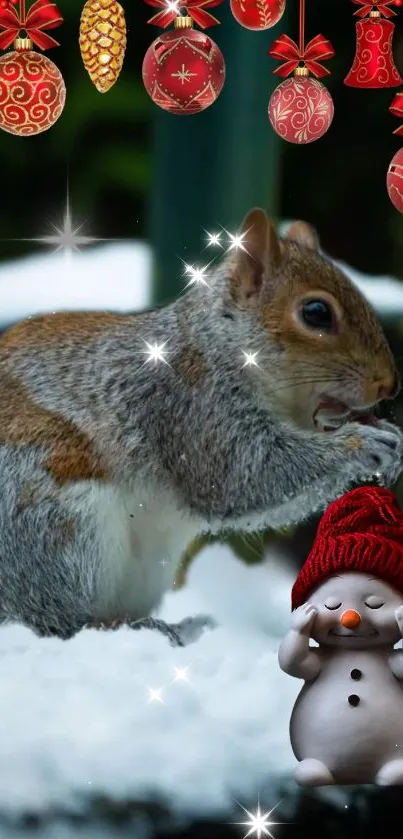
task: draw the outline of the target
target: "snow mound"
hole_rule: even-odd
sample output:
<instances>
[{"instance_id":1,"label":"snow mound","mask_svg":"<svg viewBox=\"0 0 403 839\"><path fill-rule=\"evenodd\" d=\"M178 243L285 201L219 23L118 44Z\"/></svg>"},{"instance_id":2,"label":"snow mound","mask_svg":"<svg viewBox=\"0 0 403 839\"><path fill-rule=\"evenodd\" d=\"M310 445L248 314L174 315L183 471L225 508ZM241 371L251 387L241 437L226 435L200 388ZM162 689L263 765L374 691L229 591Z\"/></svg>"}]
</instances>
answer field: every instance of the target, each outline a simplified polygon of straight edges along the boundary
<instances>
[{"instance_id":1,"label":"snow mound","mask_svg":"<svg viewBox=\"0 0 403 839\"><path fill-rule=\"evenodd\" d=\"M273 561L263 567L244 567L225 546L211 546L198 555L183 591L167 593L160 616L176 620L196 611L210 612L222 623L218 629L206 632L197 642L183 649L173 649L160 634L145 630L134 632L123 628L115 632L83 631L66 643L57 639L39 639L30 631L16 624L0 628L0 812L12 818L28 811L39 815L50 807L76 812L85 808L92 796L106 796L118 801L157 798L174 812L191 815L227 811L272 785L273 793L280 777L288 773L294 762L288 738L288 721L300 683L282 673L277 665L277 650L289 616L290 572ZM160 699L151 700L151 689Z\"/></svg>"}]
</instances>

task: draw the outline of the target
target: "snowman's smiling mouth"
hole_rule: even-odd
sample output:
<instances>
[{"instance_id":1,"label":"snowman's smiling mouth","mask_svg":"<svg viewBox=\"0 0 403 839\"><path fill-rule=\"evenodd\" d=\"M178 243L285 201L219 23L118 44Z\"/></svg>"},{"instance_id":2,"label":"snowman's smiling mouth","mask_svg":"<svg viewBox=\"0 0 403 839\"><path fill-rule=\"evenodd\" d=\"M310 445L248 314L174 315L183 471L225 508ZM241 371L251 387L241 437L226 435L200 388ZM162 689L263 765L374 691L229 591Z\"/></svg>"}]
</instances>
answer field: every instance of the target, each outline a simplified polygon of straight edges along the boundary
<instances>
[{"instance_id":1,"label":"snowman's smiling mouth","mask_svg":"<svg viewBox=\"0 0 403 839\"><path fill-rule=\"evenodd\" d=\"M367 632L360 632L358 631L345 629L344 631L338 631L334 629L329 629L328 635L331 636L341 638L351 638L355 639L373 637L379 635L379 632L375 628Z\"/></svg>"}]
</instances>

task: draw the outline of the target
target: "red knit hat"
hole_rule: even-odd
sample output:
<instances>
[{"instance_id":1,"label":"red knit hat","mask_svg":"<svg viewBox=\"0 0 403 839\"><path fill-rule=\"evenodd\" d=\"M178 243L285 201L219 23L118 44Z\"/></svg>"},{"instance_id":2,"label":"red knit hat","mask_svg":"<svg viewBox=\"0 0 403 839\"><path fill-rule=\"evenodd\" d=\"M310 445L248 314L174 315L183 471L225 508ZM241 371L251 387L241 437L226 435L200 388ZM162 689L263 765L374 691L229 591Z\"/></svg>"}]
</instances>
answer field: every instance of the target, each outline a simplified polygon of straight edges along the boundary
<instances>
[{"instance_id":1,"label":"red knit hat","mask_svg":"<svg viewBox=\"0 0 403 839\"><path fill-rule=\"evenodd\" d=\"M392 491L376 486L366 486L354 489L329 505L320 521L313 547L299 573L292 590L292 610L305 603L314 588L334 573L350 570L373 574L403 593L403 514Z\"/></svg>"}]
</instances>

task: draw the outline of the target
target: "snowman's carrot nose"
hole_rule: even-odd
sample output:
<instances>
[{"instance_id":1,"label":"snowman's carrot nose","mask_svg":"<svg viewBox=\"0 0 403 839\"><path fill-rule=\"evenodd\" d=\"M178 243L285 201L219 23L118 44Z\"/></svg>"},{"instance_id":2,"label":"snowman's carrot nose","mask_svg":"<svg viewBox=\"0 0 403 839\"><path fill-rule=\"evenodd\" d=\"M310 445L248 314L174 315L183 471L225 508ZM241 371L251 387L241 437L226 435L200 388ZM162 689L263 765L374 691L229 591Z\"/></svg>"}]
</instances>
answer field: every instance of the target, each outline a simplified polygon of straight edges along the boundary
<instances>
[{"instance_id":1,"label":"snowman's carrot nose","mask_svg":"<svg viewBox=\"0 0 403 839\"><path fill-rule=\"evenodd\" d=\"M357 611L353 610L346 610L341 616L340 620L343 627L351 629L357 628L361 622L361 616Z\"/></svg>"}]
</instances>

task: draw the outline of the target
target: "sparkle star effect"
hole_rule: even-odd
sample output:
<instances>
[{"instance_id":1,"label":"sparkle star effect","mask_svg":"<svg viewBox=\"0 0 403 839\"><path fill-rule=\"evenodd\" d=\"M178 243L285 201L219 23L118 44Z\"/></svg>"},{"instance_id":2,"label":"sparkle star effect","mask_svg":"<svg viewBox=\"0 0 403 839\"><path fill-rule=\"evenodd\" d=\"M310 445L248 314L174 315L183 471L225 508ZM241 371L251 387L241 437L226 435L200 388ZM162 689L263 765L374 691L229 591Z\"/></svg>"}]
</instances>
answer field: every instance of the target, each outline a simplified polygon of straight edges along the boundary
<instances>
[{"instance_id":1,"label":"sparkle star effect","mask_svg":"<svg viewBox=\"0 0 403 839\"><path fill-rule=\"evenodd\" d=\"M232 234L225 230L229 240L229 245L226 252L236 249L236 250L240 249L246 252L246 247L245 249L244 241L246 234L246 232L238 234Z\"/></svg>"},{"instance_id":2,"label":"sparkle star effect","mask_svg":"<svg viewBox=\"0 0 403 839\"><path fill-rule=\"evenodd\" d=\"M155 689L148 687L149 695L148 702L159 702L163 704L164 701L162 697L162 692L163 688L159 688Z\"/></svg>"},{"instance_id":3,"label":"sparkle star effect","mask_svg":"<svg viewBox=\"0 0 403 839\"><path fill-rule=\"evenodd\" d=\"M277 805L269 811L263 814L260 808L260 803L258 805L255 813L250 812L241 805L240 805L249 818L249 821L239 822L234 823L248 827L251 829L244 835L244 839L253 835L257 839L268 836L272 839L274 839L273 835L269 829L269 828L281 823L271 821L270 817Z\"/></svg>"},{"instance_id":4,"label":"sparkle star effect","mask_svg":"<svg viewBox=\"0 0 403 839\"><path fill-rule=\"evenodd\" d=\"M259 366L257 361L256 359L258 355L258 352L249 353L245 351L243 351L244 357L245 357L245 361L243 365L243 367L248 366Z\"/></svg>"},{"instance_id":5,"label":"sparkle star effect","mask_svg":"<svg viewBox=\"0 0 403 839\"><path fill-rule=\"evenodd\" d=\"M174 12L179 15L180 13L180 9L179 0L166 0L166 5L167 11Z\"/></svg>"},{"instance_id":6,"label":"sparkle star effect","mask_svg":"<svg viewBox=\"0 0 403 839\"><path fill-rule=\"evenodd\" d=\"M185 275L191 276L189 281L186 285L186 288L193 285L198 284L204 285L210 287L205 276L210 264L206 265L202 267L197 267L184 263Z\"/></svg>"},{"instance_id":7,"label":"sparkle star effect","mask_svg":"<svg viewBox=\"0 0 403 839\"><path fill-rule=\"evenodd\" d=\"M186 666L188 667L181 668L175 667L174 668L175 675L173 681L175 682L180 681L184 681L189 682L189 680L187 676L187 672L189 669L190 665Z\"/></svg>"},{"instance_id":8,"label":"sparkle star effect","mask_svg":"<svg viewBox=\"0 0 403 839\"><path fill-rule=\"evenodd\" d=\"M207 247L217 246L222 247L223 247L221 241L221 233L210 233L206 231L207 237Z\"/></svg>"},{"instance_id":9,"label":"sparkle star effect","mask_svg":"<svg viewBox=\"0 0 403 839\"><path fill-rule=\"evenodd\" d=\"M100 238L83 234L82 230L84 223L78 225L73 221L70 202L69 191L67 187L65 208L62 223L60 225L50 222L53 232L48 235L43 236L19 239L15 241L24 241L35 242L39 244L52 246L54 253L63 252L66 257L70 257L74 252L78 253L83 247L88 246L101 241L111 241L113 240Z\"/></svg>"},{"instance_id":10,"label":"sparkle star effect","mask_svg":"<svg viewBox=\"0 0 403 839\"><path fill-rule=\"evenodd\" d=\"M157 343L152 344L143 339L147 349L142 351L142 353L146 354L147 358L144 364L154 361L155 363L162 362L170 366L168 362L165 357L168 353L168 351L164 349L168 341L159 344Z\"/></svg>"}]
</instances>

